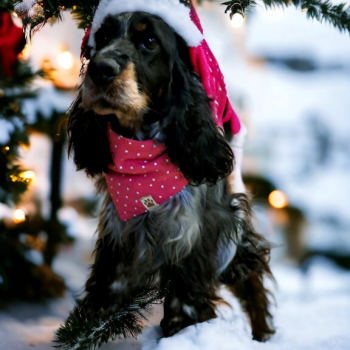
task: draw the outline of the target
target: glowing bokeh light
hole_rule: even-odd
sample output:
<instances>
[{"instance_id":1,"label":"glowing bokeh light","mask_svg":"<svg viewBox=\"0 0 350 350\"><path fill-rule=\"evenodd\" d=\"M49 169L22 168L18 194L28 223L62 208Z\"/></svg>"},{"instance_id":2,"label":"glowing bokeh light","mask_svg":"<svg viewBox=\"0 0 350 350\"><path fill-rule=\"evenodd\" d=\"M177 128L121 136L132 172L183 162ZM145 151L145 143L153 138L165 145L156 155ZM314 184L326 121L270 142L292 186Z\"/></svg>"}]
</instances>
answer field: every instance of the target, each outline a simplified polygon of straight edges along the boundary
<instances>
[{"instance_id":1,"label":"glowing bokeh light","mask_svg":"<svg viewBox=\"0 0 350 350\"><path fill-rule=\"evenodd\" d=\"M73 60L73 55L68 51L64 51L66 52L62 52L58 57L58 63L60 66L61 67L65 69L71 69L73 66L74 61Z\"/></svg>"},{"instance_id":2,"label":"glowing bokeh light","mask_svg":"<svg viewBox=\"0 0 350 350\"><path fill-rule=\"evenodd\" d=\"M14 215L13 220L15 224L18 224L23 222L27 220L26 219L24 211L21 209L17 209L14 213Z\"/></svg>"},{"instance_id":3,"label":"glowing bokeh light","mask_svg":"<svg viewBox=\"0 0 350 350\"><path fill-rule=\"evenodd\" d=\"M288 200L286 196L283 192L276 190L272 192L271 192L268 198L268 200L271 206L278 209L285 208L288 204Z\"/></svg>"},{"instance_id":4,"label":"glowing bokeh light","mask_svg":"<svg viewBox=\"0 0 350 350\"><path fill-rule=\"evenodd\" d=\"M20 173L20 175L21 177L26 179L29 180L35 180L36 176L35 172L33 171L27 171Z\"/></svg>"},{"instance_id":5,"label":"glowing bokeh light","mask_svg":"<svg viewBox=\"0 0 350 350\"><path fill-rule=\"evenodd\" d=\"M24 48L20 54L19 53L19 58L23 60L28 60L30 55L31 50L31 46L28 44L26 44Z\"/></svg>"},{"instance_id":6,"label":"glowing bokeh light","mask_svg":"<svg viewBox=\"0 0 350 350\"><path fill-rule=\"evenodd\" d=\"M232 18L231 23L234 28L237 28L242 27L245 21L245 18L241 15L237 13L235 14L234 14Z\"/></svg>"}]
</instances>

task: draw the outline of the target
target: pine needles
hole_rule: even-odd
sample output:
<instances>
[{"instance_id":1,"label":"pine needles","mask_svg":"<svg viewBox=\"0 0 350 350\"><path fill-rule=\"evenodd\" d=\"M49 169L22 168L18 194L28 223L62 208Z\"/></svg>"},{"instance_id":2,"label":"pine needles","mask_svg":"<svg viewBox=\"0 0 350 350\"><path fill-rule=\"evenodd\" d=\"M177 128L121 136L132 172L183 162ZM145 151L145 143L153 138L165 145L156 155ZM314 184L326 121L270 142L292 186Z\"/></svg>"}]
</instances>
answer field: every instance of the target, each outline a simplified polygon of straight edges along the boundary
<instances>
[{"instance_id":1,"label":"pine needles","mask_svg":"<svg viewBox=\"0 0 350 350\"><path fill-rule=\"evenodd\" d=\"M294 5L298 8L300 6L302 10L306 10L306 14L308 18L313 18L321 22L325 21L332 24L333 26L341 31L348 31L350 34L350 6L345 9L346 3L342 3L338 5L334 5L329 1L322 2L315 0L292 0Z\"/></svg>"},{"instance_id":2,"label":"pine needles","mask_svg":"<svg viewBox=\"0 0 350 350\"><path fill-rule=\"evenodd\" d=\"M266 7L271 8L277 6L287 7L293 4L296 7L306 12L307 17L310 18L315 19L320 22L328 22L341 31L346 31L350 33L350 6L346 7L346 3L342 3L338 5L334 5L328 0L325 1L315 0L263 0ZM226 6L226 13L230 11L230 17L237 13L244 15L248 9L256 5L255 0L230 0L221 4Z\"/></svg>"},{"instance_id":3,"label":"pine needles","mask_svg":"<svg viewBox=\"0 0 350 350\"><path fill-rule=\"evenodd\" d=\"M237 13L243 16L243 18L248 8L256 5L256 2L253 0L230 0L232 1L227 1L221 4L226 6L226 8L225 13L230 12L230 18L232 19L233 15Z\"/></svg>"},{"instance_id":4,"label":"pine needles","mask_svg":"<svg viewBox=\"0 0 350 350\"><path fill-rule=\"evenodd\" d=\"M95 12L100 1L98 0L56 0L34 1L29 8L23 9L15 6L25 4L26 0L14 2L16 12L23 21L23 27L26 28L28 35L29 36L39 30L50 20L60 20L62 17L62 11L68 10L72 13L78 24L78 28L82 29L86 29L91 26L91 25Z\"/></svg>"},{"instance_id":5,"label":"pine needles","mask_svg":"<svg viewBox=\"0 0 350 350\"><path fill-rule=\"evenodd\" d=\"M60 327L56 334L53 347L64 350L94 350L110 340L122 339L131 337L135 338L142 332L142 321L147 320L147 318L152 312L152 305L158 303L166 296L168 288L162 287L158 284L151 284L146 286L135 296L131 296L129 302L124 305L115 313L105 318L98 317L86 313L81 305L76 306L70 314L64 325Z\"/></svg>"},{"instance_id":6,"label":"pine needles","mask_svg":"<svg viewBox=\"0 0 350 350\"><path fill-rule=\"evenodd\" d=\"M61 19L62 11L66 10L70 10L77 22L79 28L86 29L91 26L94 15L100 0L51 0L39 1L34 2L32 8L31 15L29 15L30 11L21 12L17 11L18 15L23 19L23 23L29 34L38 30L51 19ZM277 6L288 6L293 5L306 12L307 17L323 22L328 22L341 31L346 31L350 33L350 6L347 8L345 3L334 5L328 0L324 1L318 0L263 0L266 7L271 8ZM247 11L256 5L255 0L231 0L221 3L226 6L226 13L229 12L231 18L236 12L244 16ZM0 6L8 8L13 2L9 0L0 0ZM27 0L22 0L15 3L16 4L24 3Z\"/></svg>"}]
</instances>

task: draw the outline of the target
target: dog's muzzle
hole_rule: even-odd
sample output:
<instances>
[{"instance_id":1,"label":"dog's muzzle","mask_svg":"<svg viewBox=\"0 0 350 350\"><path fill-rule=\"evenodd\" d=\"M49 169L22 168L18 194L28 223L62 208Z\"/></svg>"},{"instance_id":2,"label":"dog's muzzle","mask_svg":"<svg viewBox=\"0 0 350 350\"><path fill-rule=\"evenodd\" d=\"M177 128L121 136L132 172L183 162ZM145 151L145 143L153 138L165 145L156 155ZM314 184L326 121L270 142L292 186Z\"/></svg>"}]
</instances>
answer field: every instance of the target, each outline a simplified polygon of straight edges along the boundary
<instances>
[{"instance_id":1,"label":"dog's muzzle","mask_svg":"<svg viewBox=\"0 0 350 350\"><path fill-rule=\"evenodd\" d=\"M92 60L89 65L89 73L91 78L95 85L99 86L103 86L107 85L112 81L119 75L121 70L119 64L115 60L111 59L105 59L103 60L97 60L99 61Z\"/></svg>"}]
</instances>

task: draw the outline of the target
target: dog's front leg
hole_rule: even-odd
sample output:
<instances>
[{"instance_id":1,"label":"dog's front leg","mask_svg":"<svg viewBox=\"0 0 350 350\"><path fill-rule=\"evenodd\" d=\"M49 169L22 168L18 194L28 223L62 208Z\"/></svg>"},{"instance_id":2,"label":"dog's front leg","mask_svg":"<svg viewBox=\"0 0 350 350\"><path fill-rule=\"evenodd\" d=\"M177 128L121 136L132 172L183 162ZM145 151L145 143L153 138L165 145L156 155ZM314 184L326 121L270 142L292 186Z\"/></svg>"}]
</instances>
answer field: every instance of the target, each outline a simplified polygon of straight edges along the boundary
<instances>
[{"instance_id":1,"label":"dog's front leg","mask_svg":"<svg viewBox=\"0 0 350 350\"><path fill-rule=\"evenodd\" d=\"M108 236L107 237L99 238L97 242L94 254L95 256L95 261L91 268L90 276L85 285L85 295L82 301L85 312L102 315L111 312L110 308L116 308L123 298L125 292L121 282L119 281L122 277L122 256L117 245L113 244L113 243ZM119 288L118 293L115 291Z\"/></svg>"},{"instance_id":2,"label":"dog's front leg","mask_svg":"<svg viewBox=\"0 0 350 350\"><path fill-rule=\"evenodd\" d=\"M214 279L211 278L211 272L209 267L205 274L206 264L196 260L200 256L193 252L189 258L185 259L181 267L171 267L167 272L166 279L170 278L170 285L168 294L165 299L164 306L164 317L161 323L162 330L165 337L171 336L188 326L211 319L216 317L214 300L218 299L215 293L215 286Z\"/></svg>"},{"instance_id":3,"label":"dog's front leg","mask_svg":"<svg viewBox=\"0 0 350 350\"><path fill-rule=\"evenodd\" d=\"M131 274L130 262L127 256L132 256L131 251L128 252L125 246L121 246L117 244L107 236L98 240L96 245L95 254L95 261L91 268L91 274L85 285L85 295L81 303L86 313L103 318L113 315L121 310L125 310L129 308L130 304L134 304L141 300L140 296L149 291L153 290L153 295L158 290L156 286L156 274L148 273L144 273L135 278L136 270ZM143 304L146 299L142 299Z\"/></svg>"},{"instance_id":4,"label":"dog's front leg","mask_svg":"<svg viewBox=\"0 0 350 350\"><path fill-rule=\"evenodd\" d=\"M253 231L247 230L242 236L240 244L238 244L236 255L221 277L221 281L237 296L243 308L249 316L251 323L253 339L260 341L267 341L275 332L272 322L272 316L270 312L270 304L269 295L272 296L270 292L265 288L263 281L265 277L273 278L270 268L268 264L270 252L270 244L261 236Z\"/></svg>"}]
</instances>

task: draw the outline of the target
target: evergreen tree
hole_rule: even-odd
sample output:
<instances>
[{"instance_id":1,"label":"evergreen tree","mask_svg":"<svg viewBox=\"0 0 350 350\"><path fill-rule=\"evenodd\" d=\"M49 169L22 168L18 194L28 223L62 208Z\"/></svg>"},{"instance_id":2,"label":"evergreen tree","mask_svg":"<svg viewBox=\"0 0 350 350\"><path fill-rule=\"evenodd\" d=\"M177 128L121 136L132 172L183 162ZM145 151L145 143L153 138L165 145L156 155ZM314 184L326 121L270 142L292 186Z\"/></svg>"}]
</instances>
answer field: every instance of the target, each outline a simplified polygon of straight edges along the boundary
<instances>
[{"instance_id":1,"label":"evergreen tree","mask_svg":"<svg viewBox=\"0 0 350 350\"><path fill-rule=\"evenodd\" d=\"M24 98L29 98L34 96L29 89L29 85L41 72L34 73L26 62L21 61L18 57L24 46L25 42L22 29L15 25L10 14L12 2L3 0L0 4L0 202L13 207L20 200L20 196L25 192L31 180L25 176L24 169L17 165L19 147L29 145L29 140L25 124L26 120L21 110L21 103ZM24 221L24 217L16 223L9 221L0 221L0 299L12 298L29 299L35 299L43 297L61 296L65 289L63 280L52 272L48 265L38 265L32 262L30 256L32 249L38 249L40 244L38 237L39 227L37 220Z\"/></svg>"}]
</instances>

